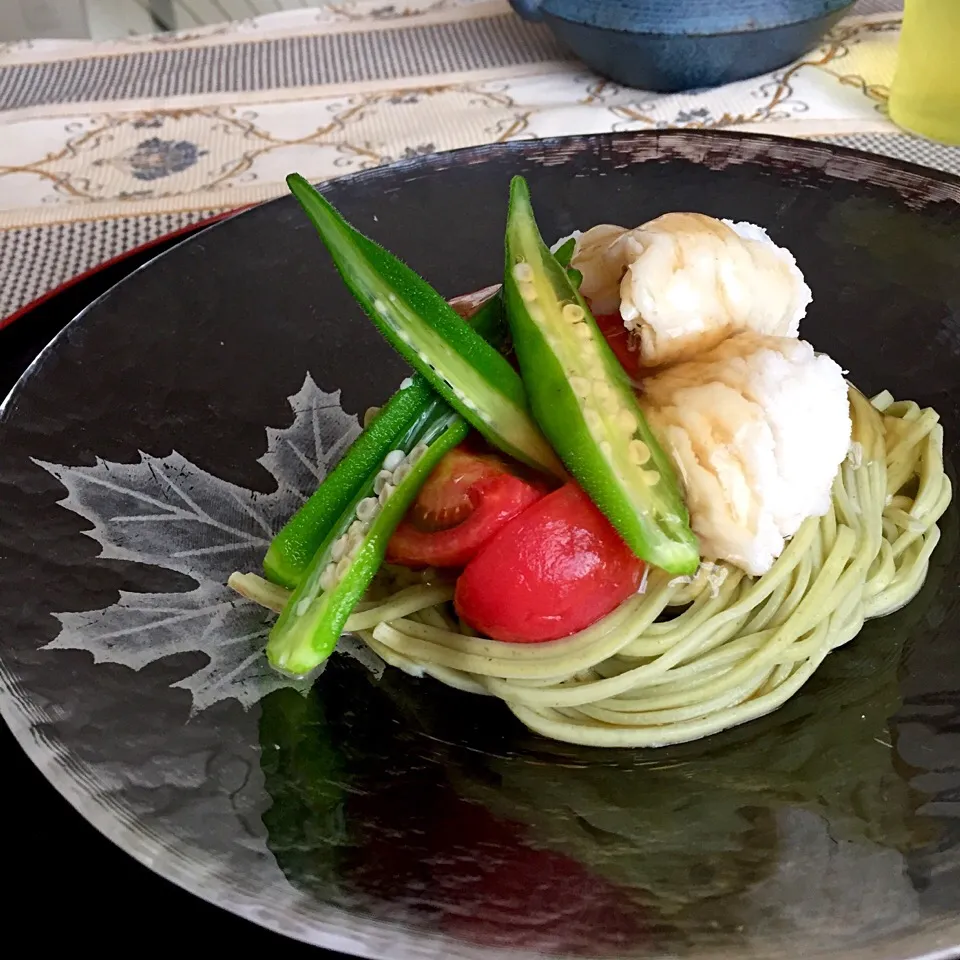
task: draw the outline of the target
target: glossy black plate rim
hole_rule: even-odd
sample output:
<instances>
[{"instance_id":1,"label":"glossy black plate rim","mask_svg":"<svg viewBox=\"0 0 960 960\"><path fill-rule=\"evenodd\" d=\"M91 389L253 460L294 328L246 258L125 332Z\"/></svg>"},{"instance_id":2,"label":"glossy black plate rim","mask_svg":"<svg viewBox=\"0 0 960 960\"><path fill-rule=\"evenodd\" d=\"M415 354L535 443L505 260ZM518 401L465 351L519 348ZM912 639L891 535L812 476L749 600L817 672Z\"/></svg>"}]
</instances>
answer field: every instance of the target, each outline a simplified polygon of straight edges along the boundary
<instances>
[{"instance_id":1,"label":"glossy black plate rim","mask_svg":"<svg viewBox=\"0 0 960 960\"><path fill-rule=\"evenodd\" d=\"M392 181L455 165L477 165L494 156L518 154L546 166L561 164L567 155L589 149L622 155L622 165L683 158L710 167L715 154L718 169L733 164L762 163L774 169L818 169L838 179L863 182L897 191L907 205L943 201L960 202L960 177L894 158L829 144L770 135L721 131L684 131L670 130L572 136L484 145L422 156L340 177L320 186L335 204L339 193L382 180ZM451 941L439 935L402 931L381 921L338 916L331 922L311 918L308 925L290 929L290 917L258 902L255 891L229 904L211 898L197 869L185 870L161 843L149 844L119 817L108 815L105 808L91 802L80 781L65 775L63 767L29 735L30 727L47 719L40 710L17 695L17 683L0 662L0 687L10 694L0 698L0 713L23 750L53 787L104 836L149 869L210 904L226 908L238 916L304 942L361 957L406 960L447 960ZM858 948L842 954L843 960L948 960L960 956L960 916L954 922L899 939L890 949ZM114 291L199 234L208 240L222 224L247 211L232 212L147 260L77 313L40 351L0 404L0 424L11 415L19 391L53 353L68 331ZM529 960L534 954L476 947L457 940L457 955L465 960ZM721 948L697 955L702 960L749 960L744 955ZM285 196L265 203L282 202Z\"/></svg>"},{"instance_id":2,"label":"glossy black plate rim","mask_svg":"<svg viewBox=\"0 0 960 960\"><path fill-rule=\"evenodd\" d=\"M403 178L403 174L458 165L478 165L496 153L527 153L547 166L561 162L565 152L578 149L580 144L634 145L638 148L625 162L655 161L658 155L702 162L709 167L710 143L747 146L736 162L743 163L764 159L776 161L773 165L819 167L830 175L850 181L862 181L896 190L907 202L952 201L960 204L960 176L897 158L838 145L771 134L714 130L644 130L632 132L576 135L486 144L413 157L317 183L318 188L335 201L337 192L385 178ZM44 346L0 401L0 423L14 396L71 325L81 320L95 305L181 244L190 242L201 232L207 235L229 220L267 205L288 199L285 194L272 200L227 211L155 239L112 258L72 278L0 320L1 333L49 301L77 284L131 257L184 236L131 271L81 309ZM725 152L723 167L733 162Z\"/></svg>"}]
</instances>

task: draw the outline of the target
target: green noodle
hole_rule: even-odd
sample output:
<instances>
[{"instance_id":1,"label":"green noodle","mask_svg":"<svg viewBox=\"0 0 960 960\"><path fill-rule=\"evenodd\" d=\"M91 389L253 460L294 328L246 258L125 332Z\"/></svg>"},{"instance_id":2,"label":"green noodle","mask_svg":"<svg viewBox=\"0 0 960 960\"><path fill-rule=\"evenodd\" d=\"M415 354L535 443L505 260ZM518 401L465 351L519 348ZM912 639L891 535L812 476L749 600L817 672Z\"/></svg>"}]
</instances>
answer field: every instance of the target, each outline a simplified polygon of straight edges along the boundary
<instances>
[{"instance_id":1,"label":"green noodle","mask_svg":"<svg viewBox=\"0 0 960 960\"><path fill-rule=\"evenodd\" d=\"M850 392L854 444L834 483L831 509L823 517L807 519L767 574L754 579L731 565L704 563L695 578L674 578L652 571L644 591L589 628L563 640L536 644L507 644L476 636L451 614L449 585L415 584L363 605L348 624L385 662L414 675L429 675L458 690L500 698L529 729L558 741L604 747L655 747L698 739L770 713L796 693L831 651L855 637L867 619L887 615L910 601L922 586L939 533L937 522L951 500L951 485L943 469L943 434L935 411L882 394L870 402L852 388Z\"/></svg>"},{"instance_id":2,"label":"green noodle","mask_svg":"<svg viewBox=\"0 0 960 960\"><path fill-rule=\"evenodd\" d=\"M452 584L402 570L391 570L347 621L346 630L357 635L386 663L416 676L428 675L460 691L500 698L530 730L561 742L606 747L655 747L699 739L772 712L795 694L830 652L855 637L867 619L884 616L907 604L921 588L940 533L937 524L953 493L943 465L943 433L936 412L882 393L870 401L850 388L853 445L834 482L831 508L823 517L807 519L766 574L752 578L728 563L703 563L695 578L670 578L661 571L651 573L641 592L583 632L557 641L533 644L504 643L479 636L451 612ZM229 584L240 593L280 612L288 592L251 574L233 574Z\"/></svg>"}]
</instances>

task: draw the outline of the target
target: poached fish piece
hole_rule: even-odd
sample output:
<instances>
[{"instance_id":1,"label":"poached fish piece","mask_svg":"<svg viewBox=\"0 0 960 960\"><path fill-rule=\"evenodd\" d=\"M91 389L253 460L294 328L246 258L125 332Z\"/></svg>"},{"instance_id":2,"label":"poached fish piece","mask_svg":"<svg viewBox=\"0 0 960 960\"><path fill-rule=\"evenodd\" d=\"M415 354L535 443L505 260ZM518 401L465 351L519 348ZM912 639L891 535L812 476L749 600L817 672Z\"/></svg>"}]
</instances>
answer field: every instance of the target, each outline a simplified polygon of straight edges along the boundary
<instances>
[{"instance_id":1,"label":"poached fish piece","mask_svg":"<svg viewBox=\"0 0 960 960\"><path fill-rule=\"evenodd\" d=\"M649 423L680 474L693 527L704 559L729 561L755 577L767 572L805 518L824 515L830 507L832 484L851 445L851 422L847 386L842 369L829 356L816 354L810 344L797 339L744 332L731 337L695 359L678 363L645 379L640 402Z\"/></svg>"},{"instance_id":2,"label":"poached fish piece","mask_svg":"<svg viewBox=\"0 0 960 960\"><path fill-rule=\"evenodd\" d=\"M790 251L775 245L763 229L752 224L723 221L698 213L668 213L632 230L604 223L579 235L571 263L583 276L581 291L596 314L620 313L626 328L637 335L642 366L655 367L691 358L744 329L775 336L795 337L812 295Z\"/></svg>"}]
</instances>

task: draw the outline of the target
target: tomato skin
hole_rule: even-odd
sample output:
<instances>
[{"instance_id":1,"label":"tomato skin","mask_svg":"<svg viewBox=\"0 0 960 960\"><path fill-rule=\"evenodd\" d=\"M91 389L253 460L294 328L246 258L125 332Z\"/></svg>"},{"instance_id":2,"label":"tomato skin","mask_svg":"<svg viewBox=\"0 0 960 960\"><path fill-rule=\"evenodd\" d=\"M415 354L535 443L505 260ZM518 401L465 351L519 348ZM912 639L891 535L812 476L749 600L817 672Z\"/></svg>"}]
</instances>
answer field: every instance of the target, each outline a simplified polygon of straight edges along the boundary
<instances>
[{"instance_id":1,"label":"tomato skin","mask_svg":"<svg viewBox=\"0 0 960 960\"><path fill-rule=\"evenodd\" d=\"M404 519L392 535L387 548L387 562L413 567L431 566L441 568L465 566L488 541L506 524L542 497L543 491L512 475L504 473L497 476L488 476L474 482L465 492L473 509L466 518L456 526L436 531L422 531L411 519Z\"/></svg>"},{"instance_id":2,"label":"tomato skin","mask_svg":"<svg viewBox=\"0 0 960 960\"><path fill-rule=\"evenodd\" d=\"M561 638L584 629L605 615L638 590L644 567L580 487L570 482L534 504L502 528L470 562L457 582L454 601L457 613L473 627L491 638L509 642L542 642Z\"/></svg>"},{"instance_id":3,"label":"tomato skin","mask_svg":"<svg viewBox=\"0 0 960 960\"><path fill-rule=\"evenodd\" d=\"M644 369L640 363L640 353L638 348L631 344L630 332L625 328L620 313L605 315L596 315L595 319L601 332L622 366L630 378L635 381L641 380L644 374Z\"/></svg>"}]
</instances>

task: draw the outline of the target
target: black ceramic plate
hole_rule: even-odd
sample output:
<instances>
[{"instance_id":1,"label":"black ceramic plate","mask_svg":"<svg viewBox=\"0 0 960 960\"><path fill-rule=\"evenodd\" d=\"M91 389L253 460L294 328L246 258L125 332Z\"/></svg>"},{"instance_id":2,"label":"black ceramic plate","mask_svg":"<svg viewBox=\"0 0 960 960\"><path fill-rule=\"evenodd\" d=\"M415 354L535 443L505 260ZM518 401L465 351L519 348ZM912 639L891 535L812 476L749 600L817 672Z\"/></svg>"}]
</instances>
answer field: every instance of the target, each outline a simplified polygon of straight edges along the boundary
<instances>
[{"instance_id":1,"label":"black ceramic plate","mask_svg":"<svg viewBox=\"0 0 960 960\"><path fill-rule=\"evenodd\" d=\"M960 788L957 513L951 510L923 593L900 614L868 625L855 642L832 655L801 694L773 716L696 744L659 751L597 751L556 745L524 732L499 705L390 672L377 679L355 660L336 657L308 697L282 683L261 660L264 617L223 593L224 573L253 565L272 526L339 451L362 409L381 400L406 371L352 304L294 202L281 199L212 227L133 274L80 315L40 356L5 402L0 425L0 677L3 717L50 782L108 837L155 871L215 904L293 937L367 957L869 957L878 960L952 956L960 938ZM512 144L437 156L336 181L326 192L354 223L403 256L449 296L497 281L508 179L527 175L545 232L558 236L599 221L637 223L667 210L688 209L760 223L794 252L816 295L802 334L845 366L858 385L935 405L943 417L951 473L960 453L960 180L874 157L766 137L665 133Z\"/></svg>"}]
</instances>

